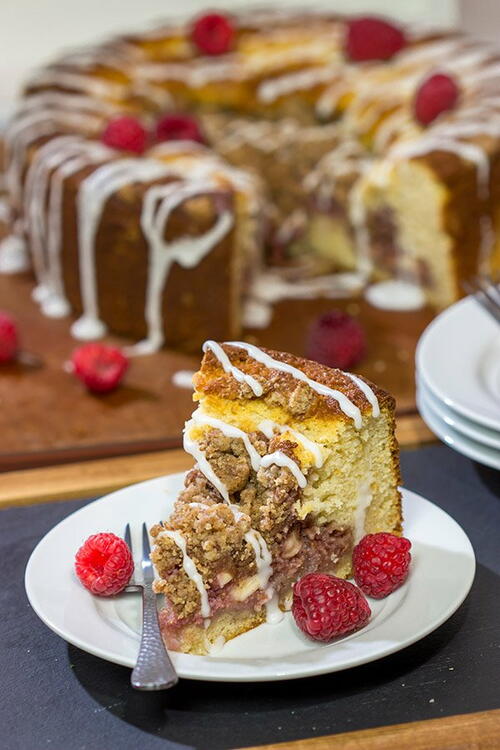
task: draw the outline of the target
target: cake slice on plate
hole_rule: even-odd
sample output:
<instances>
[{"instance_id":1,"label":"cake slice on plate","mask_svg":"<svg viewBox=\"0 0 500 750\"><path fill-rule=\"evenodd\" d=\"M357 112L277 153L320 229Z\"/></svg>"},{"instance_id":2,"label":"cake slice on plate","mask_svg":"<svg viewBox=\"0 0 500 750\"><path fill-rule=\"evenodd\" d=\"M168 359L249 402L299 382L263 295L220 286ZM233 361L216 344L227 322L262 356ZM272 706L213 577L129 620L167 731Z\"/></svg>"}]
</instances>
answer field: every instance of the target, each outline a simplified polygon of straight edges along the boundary
<instances>
[{"instance_id":1,"label":"cake slice on plate","mask_svg":"<svg viewBox=\"0 0 500 750\"><path fill-rule=\"evenodd\" d=\"M305 573L319 571L346 578L351 574L353 546L365 533L383 531L401 534L401 503L399 490L399 454L394 432L394 398L360 377L288 354L263 349L244 342L217 343L208 340L200 371L194 376L195 396L198 406L184 430L184 447L198 462L188 476L169 520L152 528L155 544L152 555L159 577L154 586L166 598L160 617L164 638L170 649L197 654L210 653L224 642L268 620L280 619L282 611L290 608L293 583Z\"/></svg>"}]
</instances>

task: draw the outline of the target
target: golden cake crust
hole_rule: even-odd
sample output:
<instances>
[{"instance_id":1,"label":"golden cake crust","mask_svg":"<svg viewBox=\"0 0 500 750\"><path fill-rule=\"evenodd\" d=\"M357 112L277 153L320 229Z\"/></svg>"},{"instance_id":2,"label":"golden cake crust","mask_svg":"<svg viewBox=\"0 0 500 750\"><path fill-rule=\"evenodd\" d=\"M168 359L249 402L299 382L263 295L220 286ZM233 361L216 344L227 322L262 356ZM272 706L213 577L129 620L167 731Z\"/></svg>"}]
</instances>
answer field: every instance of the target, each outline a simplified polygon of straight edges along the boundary
<instances>
[{"instance_id":1,"label":"golden cake crust","mask_svg":"<svg viewBox=\"0 0 500 750\"><path fill-rule=\"evenodd\" d=\"M322 418L351 419L342 410L338 402L332 397L320 395L304 382L299 380L292 374L270 368L255 359L244 349L234 345L223 343L222 347L232 364L243 372L255 378L262 386L265 398L273 400L279 399L280 404L296 418L316 416ZM272 358L300 370L311 380L341 392L365 415L371 414L372 406L357 384L344 372L289 353L279 352L261 347L259 348ZM193 379L196 393L231 400L253 397L253 393L247 384L238 382L230 373L226 373L218 359L209 348L204 355L200 369ZM371 388L378 400L381 408L394 413L395 401L390 394L361 376L357 376Z\"/></svg>"}]
</instances>

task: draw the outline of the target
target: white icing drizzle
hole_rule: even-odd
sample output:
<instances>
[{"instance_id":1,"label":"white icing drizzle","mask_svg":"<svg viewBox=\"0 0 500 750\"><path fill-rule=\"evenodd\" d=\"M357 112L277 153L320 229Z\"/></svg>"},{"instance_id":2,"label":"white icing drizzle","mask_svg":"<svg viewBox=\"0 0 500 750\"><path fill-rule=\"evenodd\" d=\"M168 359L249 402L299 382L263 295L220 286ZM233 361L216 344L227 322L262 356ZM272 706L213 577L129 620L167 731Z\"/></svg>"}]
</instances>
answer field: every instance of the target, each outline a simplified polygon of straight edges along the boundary
<instances>
[{"instance_id":1,"label":"white icing drizzle","mask_svg":"<svg viewBox=\"0 0 500 750\"><path fill-rule=\"evenodd\" d=\"M28 270L29 266L26 244L23 238L19 235L13 233L0 240L0 274L12 274L22 272Z\"/></svg>"},{"instance_id":2,"label":"white icing drizzle","mask_svg":"<svg viewBox=\"0 0 500 750\"><path fill-rule=\"evenodd\" d=\"M307 483L307 479L300 469L297 463L282 451L278 450L270 454L265 455L261 460L261 467L268 467L272 465L279 465L277 466L288 468L295 478L298 484L302 489L306 487Z\"/></svg>"},{"instance_id":3,"label":"white icing drizzle","mask_svg":"<svg viewBox=\"0 0 500 750\"><path fill-rule=\"evenodd\" d=\"M217 357L225 372L230 373L238 382L247 384L252 390L255 396L260 397L263 393L263 389L261 385L256 379L240 370L231 364L229 358L222 348L216 341L209 340L204 343L202 348L204 352L210 350Z\"/></svg>"},{"instance_id":4,"label":"white icing drizzle","mask_svg":"<svg viewBox=\"0 0 500 750\"><path fill-rule=\"evenodd\" d=\"M357 544L364 535L365 531L365 521L367 511L373 499L371 485L372 478L371 475L361 482L358 491L358 497L354 515L354 544Z\"/></svg>"},{"instance_id":5,"label":"white icing drizzle","mask_svg":"<svg viewBox=\"0 0 500 750\"><path fill-rule=\"evenodd\" d=\"M321 468L324 462L324 457L320 445L296 430L288 426L279 424L270 419L264 419L258 424L257 428L269 439L273 438L275 431L281 434L286 433L290 433L307 451L313 455L315 468Z\"/></svg>"},{"instance_id":6,"label":"white icing drizzle","mask_svg":"<svg viewBox=\"0 0 500 750\"><path fill-rule=\"evenodd\" d=\"M204 584L203 579L191 557L187 554L186 541L179 531L164 530L157 536L171 538L181 551L183 556L183 568L186 574L194 583L199 593L201 602L201 615L206 620L210 617L211 611L209 603L207 591Z\"/></svg>"},{"instance_id":7,"label":"white icing drizzle","mask_svg":"<svg viewBox=\"0 0 500 750\"><path fill-rule=\"evenodd\" d=\"M356 386L360 389L367 399L372 407L372 414L374 418L378 418L380 415L380 407L379 402L374 392L370 386L364 381L360 378L352 373L344 371L343 370L343 374L354 382Z\"/></svg>"},{"instance_id":8,"label":"white icing drizzle","mask_svg":"<svg viewBox=\"0 0 500 750\"><path fill-rule=\"evenodd\" d=\"M147 159L126 158L110 162L98 168L80 184L77 199L80 281L83 315L72 325L71 332L75 338L84 340L98 338L105 334L106 327L99 317L99 306L97 296L97 284L95 262L95 239L105 202L114 193L121 188L134 182L149 182L169 174L169 168L159 162Z\"/></svg>"},{"instance_id":9,"label":"white icing drizzle","mask_svg":"<svg viewBox=\"0 0 500 750\"><path fill-rule=\"evenodd\" d=\"M192 456L196 461L200 470L209 482L217 489L224 500L227 504L231 505L228 491L225 485L219 478L213 470L203 451L199 447L198 442L190 438L189 433L196 424L191 420L186 422L183 433L183 444L184 450Z\"/></svg>"},{"instance_id":10,"label":"white icing drizzle","mask_svg":"<svg viewBox=\"0 0 500 750\"><path fill-rule=\"evenodd\" d=\"M359 429L362 424L362 420L361 413L358 407L345 396L342 392L308 378L304 372L286 363L274 359L270 356L254 345L243 342L233 341L235 342L227 342L229 345L244 349L252 358L269 368L281 371L290 374L295 378L305 383L313 390L319 394L332 398L337 401L342 411L353 420L355 426Z\"/></svg>"},{"instance_id":11,"label":"white icing drizzle","mask_svg":"<svg viewBox=\"0 0 500 750\"><path fill-rule=\"evenodd\" d=\"M228 437L241 439L249 456L252 469L257 473L261 467L267 467L274 464L279 466L288 468L296 479L300 487L304 488L308 484L305 476L296 462L281 451L276 451L263 457L258 452L251 442L248 433L220 419L210 416L204 412L200 406L192 415L189 425L208 425L219 430ZM196 454L192 453L193 441L188 438L189 451L198 461L201 451L197 445ZM217 488L224 487L224 499L229 503L229 493L219 478ZM213 483L214 471L210 469L210 477L205 473L204 469L200 466L207 479ZM301 436L302 440L310 443L314 446L312 442ZM203 467L209 462L205 459ZM185 437L188 426L186 424Z\"/></svg>"},{"instance_id":12,"label":"white icing drizzle","mask_svg":"<svg viewBox=\"0 0 500 750\"><path fill-rule=\"evenodd\" d=\"M127 94L127 86L110 79L100 78L90 73L86 74L82 72L76 73L53 68L46 68L41 70L29 80L27 86L31 88L46 86L59 86L63 88L79 91L83 91L91 95L98 97L114 99L119 99Z\"/></svg>"},{"instance_id":13,"label":"white icing drizzle","mask_svg":"<svg viewBox=\"0 0 500 750\"><path fill-rule=\"evenodd\" d=\"M187 199L196 195L216 193L221 191L212 183L194 181L183 185L176 182L150 188L145 195L141 217L141 226L148 241L149 253L149 264L145 314L148 327L148 337L133 347L134 352L142 354L156 351L162 346L164 339L162 309L162 296L170 270L175 261L184 268L191 268L197 265L230 230L234 223L234 217L230 210L223 210L218 216L214 225L202 235L195 237L188 236L169 241L164 240L169 217L172 211Z\"/></svg>"},{"instance_id":14,"label":"white icing drizzle","mask_svg":"<svg viewBox=\"0 0 500 750\"><path fill-rule=\"evenodd\" d=\"M256 472L259 470L262 460L260 455L249 439L248 433L220 419L210 416L204 412L201 406L196 409L192 415L191 420L194 424L201 425L208 425L219 430L228 437L233 438L238 438L242 440L249 456L252 468Z\"/></svg>"},{"instance_id":15,"label":"white icing drizzle","mask_svg":"<svg viewBox=\"0 0 500 750\"><path fill-rule=\"evenodd\" d=\"M397 279L391 279L368 286L365 292L365 297L369 303L378 308L382 309L402 311L408 311L420 309L425 305L425 295L420 287L409 282Z\"/></svg>"},{"instance_id":16,"label":"white icing drizzle","mask_svg":"<svg viewBox=\"0 0 500 750\"><path fill-rule=\"evenodd\" d=\"M308 89L320 84L330 81L338 69L330 67L315 67L269 79L260 84L257 90L257 98L261 101L267 103L273 102L280 97L298 90Z\"/></svg>"},{"instance_id":17,"label":"white icing drizzle","mask_svg":"<svg viewBox=\"0 0 500 750\"><path fill-rule=\"evenodd\" d=\"M172 376L172 382L176 387L183 388L191 390L193 389L193 384L192 379L196 371L190 370L180 370L175 372Z\"/></svg>"}]
</instances>

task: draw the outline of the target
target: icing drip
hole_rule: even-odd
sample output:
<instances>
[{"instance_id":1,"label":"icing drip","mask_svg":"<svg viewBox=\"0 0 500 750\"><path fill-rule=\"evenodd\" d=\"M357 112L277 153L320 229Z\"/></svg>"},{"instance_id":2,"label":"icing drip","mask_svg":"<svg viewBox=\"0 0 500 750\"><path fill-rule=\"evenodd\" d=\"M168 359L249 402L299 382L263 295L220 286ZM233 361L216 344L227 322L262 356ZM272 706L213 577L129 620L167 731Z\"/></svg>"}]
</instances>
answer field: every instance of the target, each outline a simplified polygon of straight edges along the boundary
<instances>
[{"instance_id":1,"label":"icing drip","mask_svg":"<svg viewBox=\"0 0 500 750\"><path fill-rule=\"evenodd\" d=\"M275 431L281 434L286 433L290 433L307 451L313 455L316 468L321 468L324 462L324 459L320 445L311 440L301 433L285 425L281 425L269 419L264 419L258 425L258 429L269 439L273 438Z\"/></svg>"},{"instance_id":2,"label":"icing drip","mask_svg":"<svg viewBox=\"0 0 500 750\"><path fill-rule=\"evenodd\" d=\"M233 341L235 342L227 342L229 345L244 349L252 358L269 368L281 371L290 374L295 378L305 383L313 390L319 394L335 399L345 415L353 419L355 426L359 429L362 424L362 420L361 413L358 407L345 396L342 392L317 382L307 377L304 372L288 364L274 359L254 345L243 342Z\"/></svg>"},{"instance_id":3,"label":"icing drip","mask_svg":"<svg viewBox=\"0 0 500 750\"><path fill-rule=\"evenodd\" d=\"M294 476L298 484L302 489L306 487L307 483L307 480L305 476L301 471L297 463L282 451L279 450L264 456L261 461L261 467L268 467L272 465L276 465L287 468Z\"/></svg>"},{"instance_id":4,"label":"icing drip","mask_svg":"<svg viewBox=\"0 0 500 750\"><path fill-rule=\"evenodd\" d=\"M193 389L193 384L192 379L196 371L186 370L179 370L172 375L172 383L176 386L180 388L185 388L191 390Z\"/></svg>"},{"instance_id":5,"label":"icing drip","mask_svg":"<svg viewBox=\"0 0 500 750\"><path fill-rule=\"evenodd\" d=\"M13 274L28 270L29 266L26 245L23 237L15 234L11 234L0 240L0 274Z\"/></svg>"},{"instance_id":6,"label":"icing drip","mask_svg":"<svg viewBox=\"0 0 500 750\"><path fill-rule=\"evenodd\" d=\"M365 292L365 296L368 302L375 307L382 309L402 311L408 311L420 309L425 305L425 296L421 288L418 286L402 280L393 279L374 284L368 287Z\"/></svg>"},{"instance_id":7,"label":"icing drip","mask_svg":"<svg viewBox=\"0 0 500 750\"><path fill-rule=\"evenodd\" d=\"M354 517L354 544L357 544L364 535L365 531L365 521L367 511L372 501L371 480L371 476L370 476L361 483L358 492L358 497Z\"/></svg>"},{"instance_id":8,"label":"icing drip","mask_svg":"<svg viewBox=\"0 0 500 750\"><path fill-rule=\"evenodd\" d=\"M84 340L98 338L105 334L106 327L99 317L99 311L95 262L95 239L105 203L112 194L123 187L134 182L149 182L163 177L169 174L168 167L158 162L146 159L127 158L114 161L100 167L81 183L77 199L80 281L83 315L72 325L71 332L75 338Z\"/></svg>"},{"instance_id":9,"label":"icing drip","mask_svg":"<svg viewBox=\"0 0 500 750\"><path fill-rule=\"evenodd\" d=\"M191 420L194 424L201 425L208 425L219 430L228 437L233 438L238 438L242 440L249 456L252 468L256 473L259 469L261 464L261 456L251 442L247 433L242 430L219 419L205 414L200 406L193 414Z\"/></svg>"},{"instance_id":10,"label":"icing drip","mask_svg":"<svg viewBox=\"0 0 500 750\"><path fill-rule=\"evenodd\" d=\"M226 373L230 373L238 382L247 384L252 390L255 396L260 397L263 393L263 389L261 385L256 379L251 376L246 374L231 364L231 363L227 355L219 344L214 341L209 340L204 343L202 348L205 353L209 349L217 358Z\"/></svg>"},{"instance_id":11,"label":"icing drip","mask_svg":"<svg viewBox=\"0 0 500 750\"><path fill-rule=\"evenodd\" d=\"M173 540L181 551L183 556L183 568L186 574L194 583L200 595L201 605L201 615L206 621L210 616L211 612L207 592L202 577L198 571L194 562L187 552L185 538L177 531L165 530L159 533L159 537L167 537Z\"/></svg>"},{"instance_id":12,"label":"icing drip","mask_svg":"<svg viewBox=\"0 0 500 750\"><path fill-rule=\"evenodd\" d=\"M354 382L356 386L360 389L367 399L372 407L372 413L373 417L378 418L380 415L380 409L379 402L374 392L368 384L360 378L353 374L352 373L343 371L343 374Z\"/></svg>"},{"instance_id":13,"label":"icing drip","mask_svg":"<svg viewBox=\"0 0 500 750\"><path fill-rule=\"evenodd\" d=\"M145 195L141 217L141 225L149 247L149 265L145 315L148 326L148 338L132 347L135 354L144 354L156 351L161 347L164 341L162 310L162 296L169 273L174 261L184 268L191 268L197 265L230 230L235 222L231 212L227 210L220 213L213 227L198 237L182 237L169 242L164 239L170 214L178 206L192 196L220 192L214 184L195 182L183 185L176 182L150 188Z\"/></svg>"},{"instance_id":14,"label":"icing drip","mask_svg":"<svg viewBox=\"0 0 500 750\"><path fill-rule=\"evenodd\" d=\"M186 430L190 429L192 425L208 425L219 430L228 437L242 440L249 456L252 468L256 473L262 467L267 467L274 464L288 468L296 479L300 487L304 488L308 482L295 461L281 451L277 451L262 457L252 444L247 433L233 425L208 415L199 407L193 414L191 419L186 425L184 434L186 438ZM210 476L205 472L206 464L210 465L196 443L196 453L193 453L193 441L188 438L189 448L184 448L199 461L199 456L203 455L204 461L200 468L205 475L219 490L226 501L229 502L229 496L224 484L217 478L218 485L212 480L216 473L210 468ZM221 491L220 487L224 487L224 495Z\"/></svg>"}]
</instances>

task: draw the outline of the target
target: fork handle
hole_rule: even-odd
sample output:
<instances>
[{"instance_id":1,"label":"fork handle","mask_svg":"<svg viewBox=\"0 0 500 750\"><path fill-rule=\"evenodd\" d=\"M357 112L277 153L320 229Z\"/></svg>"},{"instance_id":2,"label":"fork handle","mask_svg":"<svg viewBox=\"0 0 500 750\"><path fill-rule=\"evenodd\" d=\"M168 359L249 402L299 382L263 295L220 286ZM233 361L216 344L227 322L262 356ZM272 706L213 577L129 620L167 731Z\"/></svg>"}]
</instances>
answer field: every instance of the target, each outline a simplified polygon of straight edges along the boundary
<instances>
[{"instance_id":1,"label":"fork handle","mask_svg":"<svg viewBox=\"0 0 500 750\"><path fill-rule=\"evenodd\" d=\"M168 689L178 683L178 677L164 644L160 631L156 601L156 596L150 584L142 587L143 613L143 623L141 641L136 665L132 672L131 683L134 688L146 691Z\"/></svg>"}]
</instances>

